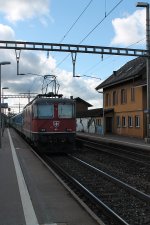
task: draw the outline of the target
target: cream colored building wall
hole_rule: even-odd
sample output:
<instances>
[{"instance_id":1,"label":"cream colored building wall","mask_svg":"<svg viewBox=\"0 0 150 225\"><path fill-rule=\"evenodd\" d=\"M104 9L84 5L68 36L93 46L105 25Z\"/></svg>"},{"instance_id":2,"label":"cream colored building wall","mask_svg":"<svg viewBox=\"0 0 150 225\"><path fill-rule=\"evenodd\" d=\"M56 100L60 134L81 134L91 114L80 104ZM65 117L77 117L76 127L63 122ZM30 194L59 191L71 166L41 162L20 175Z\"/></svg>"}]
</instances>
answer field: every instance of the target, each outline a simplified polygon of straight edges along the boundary
<instances>
[{"instance_id":1,"label":"cream colored building wall","mask_svg":"<svg viewBox=\"0 0 150 225\"><path fill-rule=\"evenodd\" d=\"M132 101L131 98L131 87L133 87L133 83L132 82L125 85L119 85L113 88L108 89L104 89L104 108L107 109L113 108L114 109L113 120L113 133L121 135L137 137L142 138L144 138L145 132L144 118L144 114L143 99L144 99L143 92L143 86L135 87L135 101ZM126 103L121 104L121 89L125 89L127 94L127 99ZM113 93L115 90L118 95L118 103L114 105L113 104ZM135 118L136 116L140 116L140 127L136 127L135 124ZM109 94L111 100L109 105L107 107L106 104L106 98L105 100L106 94ZM128 126L128 118L129 116L133 118L133 126L131 127ZM126 117L126 127L122 127L122 117ZM118 117L119 115L121 124L120 127L117 127L117 115Z\"/></svg>"}]
</instances>

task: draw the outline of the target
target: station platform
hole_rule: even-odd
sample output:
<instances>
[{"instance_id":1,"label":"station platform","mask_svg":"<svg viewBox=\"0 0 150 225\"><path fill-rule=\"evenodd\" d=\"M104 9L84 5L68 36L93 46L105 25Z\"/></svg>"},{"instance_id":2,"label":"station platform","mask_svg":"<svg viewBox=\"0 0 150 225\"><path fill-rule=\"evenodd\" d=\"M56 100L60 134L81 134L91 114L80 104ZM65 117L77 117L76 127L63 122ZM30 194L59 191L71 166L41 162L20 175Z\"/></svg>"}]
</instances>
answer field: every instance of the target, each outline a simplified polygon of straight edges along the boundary
<instances>
[{"instance_id":1,"label":"station platform","mask_svg":"<svg viewBox=\"0 0 150 225\"><path fill-rule=\"evenodd\" d=\"M98 141L110 143L114 143L125 146L128 146L139 149L144 149L150 151L150 143L145 143L145 140L143 139L133 137L121 136L122 135L108 134L102 135L89 133L81 132L77 132L77 137L82 137L89 138L89 139Z\"/></svg>"},{"instance_id":2,"label":"station platform","mask_svg":"<svg viewBox=\"0 0 150 225\"><path fill-rule=\"evenodd\" d=\"M73 197L70 191L66 189L55 175L52 170L50 171L38 157L31 151L31 147L11 128L6 128L2 138L2 147L0 150L0 225L39 225L37 224L46 225L95 225L99 224L104 225L96 216L94 218L85 210L83 202L81 206L74 196Z\"/></svg>"}]
</instances>

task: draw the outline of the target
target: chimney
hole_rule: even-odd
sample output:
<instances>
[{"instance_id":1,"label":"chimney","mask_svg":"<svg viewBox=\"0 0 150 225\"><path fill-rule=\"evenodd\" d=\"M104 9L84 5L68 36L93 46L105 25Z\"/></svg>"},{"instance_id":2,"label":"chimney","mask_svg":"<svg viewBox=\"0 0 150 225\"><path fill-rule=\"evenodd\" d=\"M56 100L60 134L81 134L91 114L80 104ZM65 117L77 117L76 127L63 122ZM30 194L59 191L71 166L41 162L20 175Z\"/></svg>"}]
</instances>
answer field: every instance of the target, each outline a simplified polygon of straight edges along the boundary
<instances>
[{"instance_id":1,"label":"chimney","mask_svg":"<svg viewBox=\"0 0 150 225\"><path fill-rule=\"evenodd\" d=\"M116 76L117 72L115 71L113 71L113 75Z\"/></svg>"}]
</instances>

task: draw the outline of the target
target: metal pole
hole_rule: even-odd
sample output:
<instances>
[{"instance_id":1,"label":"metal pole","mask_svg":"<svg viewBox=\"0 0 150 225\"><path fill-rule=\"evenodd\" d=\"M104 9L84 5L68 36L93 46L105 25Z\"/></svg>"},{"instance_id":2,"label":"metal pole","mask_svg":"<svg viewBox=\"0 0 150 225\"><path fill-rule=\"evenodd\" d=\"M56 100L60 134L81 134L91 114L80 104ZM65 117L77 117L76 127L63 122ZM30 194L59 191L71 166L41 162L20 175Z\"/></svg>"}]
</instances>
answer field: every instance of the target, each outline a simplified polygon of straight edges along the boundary
<instances>
[{"instance_id":1,"label":"metal pole","mask_svg":"<svg viewBox=\"0 0 150 225\"><path fill-rule=\"evenodd\" d=\"M146 11L146 47L148 51L147 64L147 142L150 143L150 55L149 57L150 53L150 25L149 18L150 20L149 13L149 4L147 4Z\"/></svg>"},{"instance_id":2,"label":"metal pole","mask_svg":"<svg viewBox=\"0 0 150 225\"><path fill-rule=\"evenodd\" d=\"M29 89L28 100L28 104L30 101L30 91Z\"/></svg>"},{"instance_id":3,"label":"metal pole","mask_svg":"<svg viewBox=\"0 0 150 225\"><path fill-rule=\"evenodd\" d=\"M71 54L72 58L73 68L73 77L76 77L75 73L75 69L76 57L77 53L76 52L72 52Z\"/></svg>"},{"instance_id":4,"label":"metal pole","mask_svg":"<svg viewBox=\"0 0 150 225\"><path fill-rule=\"evenodd\" d=\"M19 100L19 114L20 112L20 98Z\"/></svg>"},{"instance_id":5,"label":"metal pole","mask_svg":"<svg viewBox=\"0 0 150 225\"><path fill-rule=\"evenodd\" d=\"M2 132L1 131L2 127L1 126L2 126L2 122L1 117L2 117L1 112L1 63L0 65L0 150L2 146L1 141L1 134Z\"/></svg>"},{"instance_id":6,"label":"metal pole","mask_svg":"<svg viewBox=\"0 0 150 225\"><path fill-rule=\"evenodd\" d=\"M0 150L2 147L2 141L1 137L2 131L2 119L1 106L1 96L2 98L1 93L1 66L3 65L12 64L10 62L6 61L2 62L0 64Z\"/></svg>"},{"instance_id":7,"label":"metal pole","mask_svg":"<svg viewBox=\"0 0 150 225\"><path fill-rule=\"evenodd\" d=\"M2 98L1 102L4 103L3 91L3 87L1 91L1 96Z\"/></svg>"},{"instance_id":8,"label":"metal pole","mask_svg":"<svg viewBox=\"0 0 150 225\"><path fill-rule=\"evenodd\" d=\"M147 84L147 138L144 140L148 143L150 143L150 23L149 19L150 20L149 10L150 6L149 8L149 3L145 2L138 2L136 6L139 7L145 7L146 9L146 49L148 53L146 61L146 68Z\"/></svg>"},{"instance_id":9,"label":"metal pole","mask_svg":"<svg viewBox=\"0 0 150 225\"><path fill-rule=\"evenodd\" d=\"M104 90L103 92L103 137L105 134L105 122L104 119L105 121L104 108Z\"/></svg>"},{"instance_id":10,"label":"metal pole","mask_svg":"<svg viewBox=\"0 0 150 225\"><path fill-rule=\"evenodd\" d=\"M54 77L54 84L55 90L54 94L56 95L56 77Z\"/></svg>"}]
</instances>

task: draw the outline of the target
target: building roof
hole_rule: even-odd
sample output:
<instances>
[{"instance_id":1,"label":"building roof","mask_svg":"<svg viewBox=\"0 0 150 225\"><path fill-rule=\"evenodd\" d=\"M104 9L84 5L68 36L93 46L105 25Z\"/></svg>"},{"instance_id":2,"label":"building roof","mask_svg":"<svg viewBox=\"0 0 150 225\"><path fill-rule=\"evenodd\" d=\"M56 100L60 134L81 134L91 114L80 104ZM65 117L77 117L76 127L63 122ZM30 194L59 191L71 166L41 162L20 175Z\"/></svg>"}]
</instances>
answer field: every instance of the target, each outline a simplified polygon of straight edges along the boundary
<instances>
[{"instance_id":1,"label":"building roof","mask_svg":"<svg viewBox=\"0 0 150 225\"><path fill-rule=\"evenodd\" d=\"M78 97L73 99L76 100L74 101L81 103L85 103L83 104L87 105L87 107L91 107L92 105L82 99Z\"/></svg>"},{"instance_id":2,"label":"building roof","mask_svg":"<svg viewBox=\"0 0 150 225\"><path fill-rule=\"evenodd\" d=\"M98 90L102 88L105 88L121 83L125 82L129 80L134 79L140 76L141 76L143 71L146 71L146 58L144 57L139 57L137 58L132 60L128 62L118 70L113 72L114 73L103 82L94 89Z\"/></svg>"},{"instance_id":3,"label":"building roof","mask_svg":"<svg viewBox=\"0 0 150 225\"><path fill-rule=\"evenodd\" d=\"M112 112L113 112L113 109L105 109L103 113L103 108L95 108L97 109L86 110L88 111L77 112L76 117L79 118L95 117L102 117L104 112L106 115L107 113Z\"/></svg>"},{"instance_id":4,"label":"building roof","mask_svg":"<svg viewBox=\"0 0 150 225\"><path fill-rule=\"evenodd\" d=\"M76 117L78 118L93 117L101 117L103 114L103 108L96 108L98 109L93 109L85 111L77 112L77 113Z\"/></svg>"}]
</instances>

